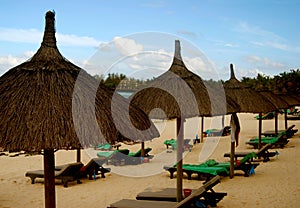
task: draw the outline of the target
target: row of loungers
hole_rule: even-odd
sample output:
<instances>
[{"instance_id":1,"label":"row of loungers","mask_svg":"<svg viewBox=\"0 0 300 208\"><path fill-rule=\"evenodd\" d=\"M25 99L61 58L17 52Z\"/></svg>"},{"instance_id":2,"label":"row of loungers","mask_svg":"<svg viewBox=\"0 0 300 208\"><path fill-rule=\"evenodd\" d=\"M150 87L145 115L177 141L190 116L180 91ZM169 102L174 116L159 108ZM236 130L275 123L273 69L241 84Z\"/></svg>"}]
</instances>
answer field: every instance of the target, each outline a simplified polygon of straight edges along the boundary
<instances>
[{"instance_id":1,"label":"row of loungers","mask_svg":"<svg viewBox=\"0 0 300 208\"><path fill-rule=\"evenodd\" d=\"M230 162L218 162L212 159L209 160L203 163L197 164L183 164L182 167L183 171L187 176L188 180L191 180L194 174L198 176L197 179L200 180L204 179L205 180L209 179L214 176L218 175L223 176L228 176L229 174L230 166ZM248 176L252 174L254 174L254 169L260 164L256 162L253 162L253 158L258 156L253 152L251 152L246 155L238 162L235 163L234 169L236 170L240 170L244 172L244 176ZM174 174L177 170L177 166L176 164L172 166L164 166L164 169L170 173L170 179L174 178Z\"/></svg>"},{"instance_id":2,"label":"row of loungers","mask_svg":"<svg viewBox=\"0 0 300 208\"><path fill-rule=\"evenodd\" d=\"M164 208L168 208L191 207L216 207L218 202L224 198L228 194L223 192L216 192L212 189L216 184L220 183L220 176L215 176L208 181L203 184L199 189L192 190L192 193L186 197L183 195L184 199L180 202L176 202L176 188L169 188L163 189L159 191L144 191L136 195L136 200L130 199L123 199L112 204L107 208L153 208L157 207Z\"/></svg>"},{"instance_id":3,"label":"row of loungers","mask_svg":"<svg viewBox=\"0 0 300 208\"><path fill-rule=\"evenodd\" d=\"M277 136L276 133L273 131L267 131L261 134L264 136L261 139L261 144L263 145L270 144L274 147L277 147L284 148L285 145L288 144L289 140L288 139L292 137L298 130L296 129L292 129L296 126L295 125L291 125L288 129L284 130L280 130L277 132ZM257 137L253 138L246 142L246 144L250 145L257 149L258 147L259 142L259 138Z\"/></svg>"},{"instance_id":4,"label":"row of loungers","mask_svg":"<svg viewBox=\"0 0 300 208\"><path fill-rule=\"evenodd\" d=\"M184 207L216 207L218 202L228 193L218 193L213 191L212 187L218 183L220 179L220 176L225 176L229 175L230 163L228 162L217 162L214 160L209 160L204 163L198 164L183 164L182 168L184 173L186 174L189 180L192 179L193 173L198 175L197 179L209 181L197 190L193 190L192 194L180 202L176 202L176 188L168 188L157 191L150 191L146 190L136 195L137 200L123 199L112 204L107 208L138 208L159 207L163 208ZM272 147L277 146L286 145L288 140L286 139L293 136L298 131L293 129L294 125L284 131L279 131L279 135L276 137L276 141L272 142L273 132L265 132L265 137L263 142L264 146L259 150L255 152L254 151L248 152L235 152L235 159L234 170L240 170L244 172L244 177L254 173L254 169L260 164L254 160L257 158L263 158L264 163L265 162L269 161L271 157L278 155L278 151L269 151ZM165 166L164 169L170 172L170 178L173 178L177 169L176 164L172 166ZM172 143L164 143L168 146L173 146L174 141L169 141ZM230 157L230 153L225 153L223 157ZM257 139L251 139L252 143L255 143ZM209 186L211 191L207 191ZM237 158L243 158L240 160Z\"/></svg>"},{"instance_id":5,"label":"row of loungers","mask_svg":"<svg viewBox=\"0 0 300 208\"><path fill-rule=\"evenodd\" d=\"M263 158L263 161L266 162L270 160L270 157L273 157L279 154L277 151L268 151L274 147L279 146L283 148L288 142L287 137L292 137L298 130L294 129L295 125L291 125L287 130L280 130L277 137L272 137L274 133L270 131L264 133L266 136L262 138L262 143L263 147L259 150L255 152L254 151L248 152L235 152L235 159L234 170L240 170L244 172L244 176L248 176L254 173L255 168L260 164L254 160L257 159ZM229 175L230 166L230 162L217 162L214 160L209 160L205 162L200 164L182 164L183 173L187 175L188 180L192 180L192 175L197 175L199 180L204 179L208 179L216 175L225 176ZM176 164L172 166L164 166L165 170L169 171L170 175L170 179L174 177L174 174L177 170ZM248 140L247 144L251 145L255 148L259 147L258 146L258 138ZM230 153L225 153L223 157L230 157ZM239 161L238 158L242 158Z\"/></svg>"},{"instance_id":6,"label":"row of loungers","mask_svg":"<svg viewBox=\"0 0 300 208\"><path fill-rule=\"evenodd\" d=\"M105 168L101 165L106 161L99 158L95 158L90 160L88 164L86 165L80 162L72 163L59 166L55 166L55 179L60 179L64 187L68 187L68 183L76 180L79 185L81 183L80 179L87 178L87 176L90 180L95 179L97 175L101 175L102 178L105 178L105 173L111 172L109 168ZM30 177L32 185L33 183L34 185L36 177L37 178L44 178L44 170L35 170L33 171L27 171L25 174L26 177Z\"/></svg>"}]
</instances>

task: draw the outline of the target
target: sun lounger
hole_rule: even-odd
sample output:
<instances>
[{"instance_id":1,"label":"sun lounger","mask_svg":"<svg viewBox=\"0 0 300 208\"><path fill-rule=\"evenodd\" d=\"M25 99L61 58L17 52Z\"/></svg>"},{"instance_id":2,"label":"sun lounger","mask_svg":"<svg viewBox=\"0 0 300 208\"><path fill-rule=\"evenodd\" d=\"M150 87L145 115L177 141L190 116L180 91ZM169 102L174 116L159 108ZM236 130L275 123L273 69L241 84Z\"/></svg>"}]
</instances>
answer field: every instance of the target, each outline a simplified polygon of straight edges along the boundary
<instances>
[{"instance_id":1,"label":"sun lounger","mask_svg":"<svg viewBox=\"0 0 300 208\"><path fill-rule=\"evenodd\" d=\"M142 149L140 149L136 152L129 152L128 156L135 157L141 157L142 155L141 156L142 152ZM149 157L150 156L149 153L152 149L153 148L147 147L149 148L145 148L145 157Z\"/></svg>"},{"instance_id":2,"label":"sun lounger","mask_svg":"<svg viewBox=\"0 0 300 208\"><path fill-rule=\"evenodd\" d=\"M168 150L169 146L171 146L174 151L177 147L177 141L175 139L171 139L169 140L165 140L164 143L166 146ZM188 149L192 148L193 145L192 145L188 143L192 140L188 139L184 139L183 143L184 149Z\"/></svg>"},{"instance_id":3,"label":"sun lounger","mask_svg":"<svg viewBox=\"0 0 300 208\"><path fill-rule=\"evenodd\" d=\"M200 195L198 199L203 205L212 207L216 207L218 202L224 198L227 194L228 193L220 192L216 192L212 189L216 184L220 183L220 178L221 177L217 176L210 180L205 182L202 187L206 190L203 194ZM142 200L163 201L171 201L176 202L176 198L177 192L176 188L165 188L158 191L148 191L146 190L138 194L137 193L136 199L138 200ZM197 190L193 188L192 193L196 191ZM183 194L182 198L185 198L184 194Z\"/></svg>"},{"instance_id":4,"label":"sun lounger","mask_svg":"<svg viewBox=\"0 0 300 208\"><path fill-rule=\"evenodd\" d=\"M205 135L209 137L210 136L225 136L230 135L231 131L231 127L230 126L226 126L222 129L209 129L204 132Z\"/></svg>"},{"instance_id":5,"label":"sun lounger","mask_svg":"<svg viewBox=\"0 0 300 208\"><path fill-rule=\"evenodd\" d=\"M203 185L198 189L194 191L187 197L180 202L162 201L139 200L123 199L117 202L111 204L108 208L177 208L182 207L180 208L187 207L199 207L200 205L205 206L200 200L211 187L212 185L210 184L214 184L217 183L215 182L220 180L219 176L216 176L209 181L207 185Z\"/></svg>"},{"instance_id":6,"label":"sun lounger","mask_svg":"<svg viewBox=\"0 0 300 208\"><path fill-rule=\"evenodd\" d=\"M192 174L197 174L198 176L197 180L200 180L204 178L210 178L213 176L218 175L225 176L229 175L230 166L230 162L216 162L216 161L212 159L200 164L184 164L182 165L183 173L187 174L189 180L193 179L192 178ZM251 162L252 158L256 157L255 153L250 153L245 156L239 161L238 160L235 164L234 170L241 170L244 172L244 176L248 176L254 173L254 169L260 164L258 163ZM169 171L171 180L174 176L174 174L177 169L175 164L174 166L164 166L165 170Z\"/></svg>"},{"instance_id":7,"label":"sun lounger","mask_svg":"<svg viewBox=\"0 0 300 208\"><path fill-rule=\"evenodd\" d=\"M278 135L284 133L286 134L287 138L290 138L294 136L294 134L299 130L297 129L292 129L296 126L295 125L291 125L290 127L285 130L278 130L277 133ZM276 135L275 131L273 130L267 130L269 131L265 131L261 134L264 136L269 137L275 137Z\"/></svg>"},{"instance_id":8,"label":"sun lounger","mask_svg":"<svg viewBox=\"0 0 300 208\"><path fill-rule=\"evenodd\" d=\"M108 143L103 143L105 144L101 144L95 147L94 149L99 150L103 150L101 151L106 150L108 151L112 149L112 145Z\"/></svg>"},{"instance_id":9,"label":"sun lounger","mask_svg":"<svg viewBox=\"0 0 300 208\"><path fill-rule=\"evenodd\" d=\"M110 172L110 168L105 168L102 166L106 161L106 159L104 158L92 158L87 165L83 166L80 170L80 174L82 178L83 178L88 176L89 180L95 179L96 174L97 175L101 175L102 178L105 178L105 173L106 173Z\"/></svg>"},{"instance_id":10,"label":"sun lounger","mask_svg":"<svg viewBox=\"0 0 300 208\"><path fill-rule=\"evenodd\" d=\"M128 157L126 157L125 162L125 164L130 165L134 165L141 164L144 160L144 158L146 158L150 159L154 157L151 155L149 155L149 152L153 149L149 147L147 148L145 148L145 155L146 156L142 157L142 150L140 149L136 152L129 152Z\"/></svg>"},{"instance_id":11,"label":"sun lounger","mask_svg":"<svg viewBox=\"0 0 300 208\"><path fill-rule=\"evenodd\" d=\"M95 150L108 151L113 150L111 149L116 148L118 150L121 145L122 144L114 144L112 145L108 143L103 143L105 144L101 144L99 145L94 147Z\"/></svg>"},{"instance_id":12,"label":"sun lounger","mask_svg":"<svg viewBox=\"0 0 300 208\"><path fill-rule=\"evenodd\" d=\"M277 151L273 152L269 152L269 149L274 145L272 144L267 144L265 145L259 150L255 152L254 152L257 156L258 158L262 157L264 162L270 161L270 157L275 157L273 156L278 155L278 153ZM236 160L241 157L244 157L248 154L252 152L235 152L234 157L235 155L235 160ZM226 153L225 152L224 157L230 157L230 153Z\"/></svg>"},{"instance_id":13,"label":"sun lounger","mask_svg":"<svg viewBox=\"0 0 300 208\"><path fill-rule=\"evenodd\" d=\"M276 147L284 148L284 147L289 141L287 137L284 132L275 137L262 137L261 142L262 145L271 144ZM246 144L251 145L256 149L258 148L258 144L259 142L258 138L253 138L246 142Z\"/></svg>"},{"instance_id":14,"label":"sun lounger","mask_svg":"<svg viewBox=\"0 0 300 208\"><path fill-rule=\"evenodd\" d=\"M102 151L97 153L97 156L106 160L106 164L119 165L125 165L125 161L127 156L128 158L129 150L127 149L118 149L120 150L108 151Z\"/></svg>"},{"instance_id":15,"label":"sun lounger","mask_svg":"<svg viewBox=\"0 0 300 208\"><path fill-rule=\"evenodd\" d=\"M188 180L190 180L192 179L192 175L196 174L198 180L206 180L214 176L218 175L225 176L229 174L229 172L227 168L223 167L206 167L201 164L183 164L182 169L183 169L183 173L187 175ZM163 168L168 171L169 171L170 175L170 179L172 179L174 178L174 174L177 170L177 169L176 165L172 166L164 166Z\"/></svg>"},{"instance_id":16,"label":"sun lounger","mask_svg":"<svg viewBox=\"0 0 300 208\"><path fill-rule=\"evenodd\" d=\"M64 187L68 187L68 182L77 180L77 183L81 183L80 180L80 170L83 166L84 165L80 162L76 162L78 163L73 163L62 166L59 166L63 168L59 169L59 167L56 167L55 174L55 179L61 179L64 186ZM44 170L37 170L33 171L29 171L25 173L25 176L31 178L31 183L34 184L36 178L44 178Z\"/></svg>"},{"instance_id":17,"label":"sun lounger","mask_svg":"<svg viewBox=\"0 0 300 208\"><path fill-rule=\"evenodd\" d=\"M273 119L274 117L274 113L272 112L268 112L270 113L267 113L263 115L262 115L261 119L265 120L266 119ZM257 119L259 119L259 115L254 117Z\"/></svg>"}]
</instances>

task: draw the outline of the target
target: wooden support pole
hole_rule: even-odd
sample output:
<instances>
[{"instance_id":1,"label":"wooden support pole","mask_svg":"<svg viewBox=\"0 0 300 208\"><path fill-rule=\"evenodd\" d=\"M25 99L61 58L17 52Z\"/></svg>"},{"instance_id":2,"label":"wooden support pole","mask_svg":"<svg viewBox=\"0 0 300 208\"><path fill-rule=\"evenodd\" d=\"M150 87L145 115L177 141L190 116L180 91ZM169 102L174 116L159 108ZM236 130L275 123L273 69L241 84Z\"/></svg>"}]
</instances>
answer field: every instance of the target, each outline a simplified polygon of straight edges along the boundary
<instances>
[{"instance_id":1,"label":"wooden support pole","mask_svg":"<svg viewBox=\"0 0 300 208\"><path fill-rule=\"evenodd\" d=\"M261 149L261 140L262 126L262 113L259 113L259 130L258 134L259 132L258 137L258 149Z\"/></svg>"},{"instance_id":2,"label":"wooden support pole","mask_svg":"<svg viewBox=\"0 0 300 208\"><path fill-rule=\"evenodd\" d=\"M180 202L182 199L182 193L183 193L182 189L183 185L182 180L183 176L182 163L183 151L184 129L183 131L184 126L184 122L181 118L177 118L177 178L176 176L177 182L177 202Z\"/></svg>"},{"instance_id":3,"label":"wooden support pole","mask_svg":"<svg viewBox=\"0 0 300 208\"><path fill-rule=\"evenodd\" d=\"M54 150L52 149L44 149L44 182L45 202L45 208L54 208L56 207L55 190L55 177L54 173L55 165Z\"/></svg>"}]
</instances>

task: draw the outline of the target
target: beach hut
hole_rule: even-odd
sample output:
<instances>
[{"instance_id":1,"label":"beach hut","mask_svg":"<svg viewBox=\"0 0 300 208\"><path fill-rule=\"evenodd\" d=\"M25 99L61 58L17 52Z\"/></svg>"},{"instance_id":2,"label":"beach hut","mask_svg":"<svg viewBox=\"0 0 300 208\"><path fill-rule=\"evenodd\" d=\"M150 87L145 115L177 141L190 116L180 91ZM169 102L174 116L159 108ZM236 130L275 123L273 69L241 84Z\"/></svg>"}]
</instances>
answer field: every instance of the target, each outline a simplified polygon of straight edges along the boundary
<instances>
[{"instance_id":1,"label":"beach hut","mask_svg":"<svg viewBox=\"0 0 300 208\"><path fill-rule=\"evenodd\" d=\"M177 119L177 133L177 201L181 201L182 195L182 156L184 129L184 122L186 118L202 116L209 116L222 115L236 111L239 107L234 103L226 102L225 94L222 95L220 92L210 94L208 89L200 77L187 69L181 56L180 45L179 40L175 40L175 51L172 63L168 71L156 78L147 86L130 97L131 103L139 107L153 118L162 119Z\"/></svg>"},{"instance_id":2,"label":"beach hut","mask_svg":"<svg viewBox=\"0 0 300 208\"><path fill-rule=\"evenodd\" d=\"M268 112L273 111L277 108L272 103L264 98L264 97L254 90L249 86L237 80L234 74L233 64L230 64L231 78L223 84L225 92L227 98L230 98L236 102L240 107L239 112L252 113L259 113L259 118L260 116L259 123L259 147L260 149L261 135L261 121L262 113L264 112ZM231 139L231 155L230 160L231 164L230 169L230 177L233 178L234 173L234 155L235 143L235 139Z\"/></svg>"},{"instance_id":3,"label":"beach hut","mask_svg":"<svg viewBox=\"0 0 300 208\"><path fill-rule=\"evenodd\" d=\"M45 18L46 24L42 43L38 50L31 59L9 70L0 77L0 146L9 151L21 151L19 150L42 152L44 156L45 190L45 207L52 208L56 207L55 196L54 167L55 163L54 151L60 149L75 149L106 141L110 143L127 139L140 139L149 140L160 135L145 113L138 108L129 107L130 120L124 112L129 110L124 108L128 101L120 96L114 95L112 91L102 86L84 70L70 62L60 54L56 44L55 31L55 12L48 11ZM114 110L123 126L116 126L112 114L112 104ZM134 125L127 124L129 119ZM114 102L111 101L114 96Z\"/></svg>"}]
</instances>

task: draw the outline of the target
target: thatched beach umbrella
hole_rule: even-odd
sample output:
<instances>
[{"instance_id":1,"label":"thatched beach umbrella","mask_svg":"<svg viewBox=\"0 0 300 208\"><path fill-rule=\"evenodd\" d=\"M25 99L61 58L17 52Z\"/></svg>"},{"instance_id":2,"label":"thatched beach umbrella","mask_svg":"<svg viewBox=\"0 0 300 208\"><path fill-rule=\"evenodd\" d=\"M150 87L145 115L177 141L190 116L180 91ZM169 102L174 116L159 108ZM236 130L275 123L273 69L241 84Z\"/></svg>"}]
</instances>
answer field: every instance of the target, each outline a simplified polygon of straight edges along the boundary
<instances>
[{"instance_id":1,"label":"thatched beach umbrella","mask_svg":"<svg viewBox=\"0 0 300 208\"><path fill-rule=\"evenodd\" d=\"M285 100L281 98L277 95L275 94L271 91L266 88L261 88L261 87L255 90L260 94L266 99L270 101L276 108L275 113L274 111L275 123L275 133L277 136L278 130L278 113L280 109L288 109L290 106Z\"/></svg>"},{"instance_id":2,"label":"thatched beach umbrella","mask_svg":"<svg viewBox=\"0 0 300 208\"><path fill-rule=\"evenodd\" d=\"M98 84L95 79L82 69L65 59L60 53L56 45L55 30L55 13L50 11L46 13L46 23L43 40L39 49L31 59L7 71L0 79L0 146L9 151L43 151L44 158L45 188L45 208L55 207L54 158L54 150L79 148L106 141L110 143L125 139L151 139L160 135L145 113L133 107L123 109L127 102L123 97L112 94L113 92ZM117 119L124 125L115 125L112 111L119 115ZM124 113L128 111L130 115L130 119ZM127 123L131 120L133 124Z\"/></svg>"},{"instance_id":3,"label":"thatched beach umbrella","mask_svg":"<svg viewBox=\"0 0 300 208\"><path fill-rule=\"evenodd\" d=\"M299 96L295 94L285 93L278 93L277 91L273 92L279 97L284 100L288 103L290 108L295 106L299 106L300 104L300 100ZM286 129L288 128L287 117L287 113L288 115L287 109L284 109L285 126L285 130Z\"/></svg>"},{"instance_id":4,"label":"thatched beach umbrella","mask_svg":"<svg viewBox=\"0 0 300 208\"><path fill-rule=\"evenodd\" d=\"M230 64L231 76L229 80L228 80L223 84L224 86L226 97L229 97L235 101L240 107L240 108L239 112L254 113L259 113L260 120L259 121L259 142L260 140L261 142L261 116L262 112L269 112L274 110L277 108L271 102L265 99L264 98L264 97L254 90L249 86L240 82L240 81L235 78L233 66L234 65ZM231 157L230 159L231 163L230 172L230 176L232 179L234 172L233 174L234 168L234 158L235 140L231 140ZM259 143L259 147L260 145L260 141Z\"/></svg>"},{"instance_id":5,"label":"thatched beach umbrella","mask_svg":"<svg viewBox=\"0 0 300 208\"><path fill-rule=\"evenodd\" d=\"M237 105L233 106L226 102L225 93L223 97L219 92L211 95L200 77L188 70L183 61L181 56L179 40L175 40L175 52L172 64L169 70L153 80L147 87L139 91L131 97L131 102L139 107L153 118L164 119L177 119L177 200L180 201L182 197L182 159L183 137L184 133L183 124L186 118L202 116L224 115L229 112L235 112Z\"/></svg>"}]
</instances>

